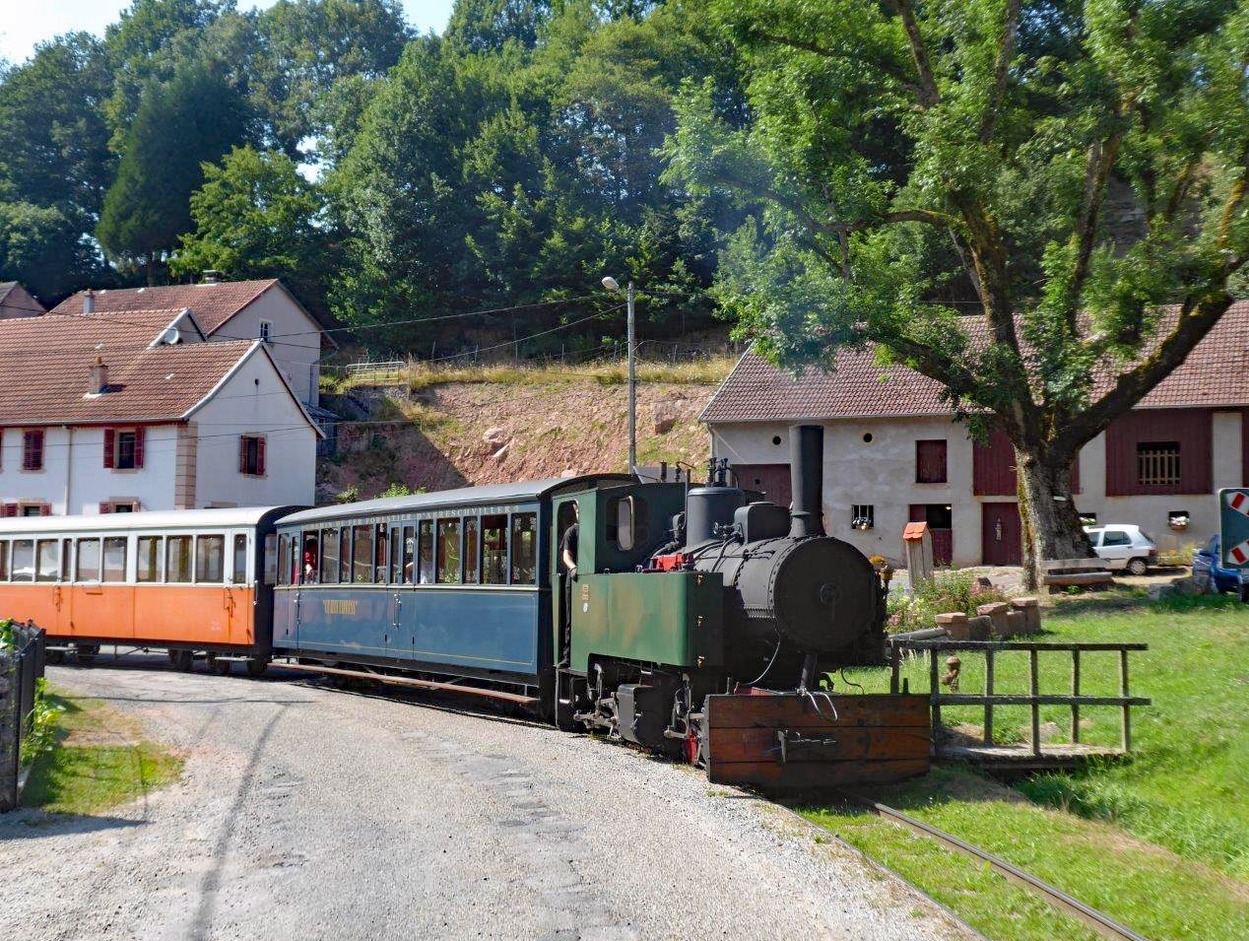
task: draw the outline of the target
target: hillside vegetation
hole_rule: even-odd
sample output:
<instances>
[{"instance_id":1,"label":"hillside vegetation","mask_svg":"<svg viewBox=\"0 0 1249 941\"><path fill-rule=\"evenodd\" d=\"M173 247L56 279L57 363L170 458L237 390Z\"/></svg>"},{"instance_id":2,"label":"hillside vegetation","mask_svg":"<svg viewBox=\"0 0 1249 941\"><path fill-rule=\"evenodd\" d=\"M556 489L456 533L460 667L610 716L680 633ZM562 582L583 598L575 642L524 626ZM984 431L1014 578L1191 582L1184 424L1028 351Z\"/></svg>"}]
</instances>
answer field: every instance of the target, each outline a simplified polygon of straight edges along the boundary
<instances>
[{"instance_id":1,"label":"hillside vegetation","mask_svg":"<svg viewBox=\"0 0 1249 941\"><path fill-rule=\"evenodd\" d=\"M401 383L383 387L343 386L326 390L325 405L352 417L339 425L337 455L321 462L318 475L318 501L374 497L397 483L416 490L556 477L567 474L626 470L627 460L627 387L625 363L613 362L567 368L530 366L433 367L416 363L404 370ZM695 467L700 477L710 453L709 435L697 418L736 360L725 356L686 364L641 363L638 368L637 423L639 465L655 465L661 461Z\"/></svg>"}]
</instances>

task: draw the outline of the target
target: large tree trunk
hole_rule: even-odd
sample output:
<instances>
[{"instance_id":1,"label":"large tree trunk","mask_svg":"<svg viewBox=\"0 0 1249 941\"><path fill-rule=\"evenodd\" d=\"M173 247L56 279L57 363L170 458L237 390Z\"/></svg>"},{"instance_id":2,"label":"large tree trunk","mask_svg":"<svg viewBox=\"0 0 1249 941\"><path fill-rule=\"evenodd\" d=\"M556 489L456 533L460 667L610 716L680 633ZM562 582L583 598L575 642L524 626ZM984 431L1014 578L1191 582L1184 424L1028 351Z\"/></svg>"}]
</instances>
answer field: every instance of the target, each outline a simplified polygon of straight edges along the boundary
<instances>
[{"instance_id":1,"label":"large tree trunk","mask_svg":"<svg viewBox=\"0 0 1249 941\"><path fill-rule=\"evenodd\" d=\"M1019 505L1022 529L1025 587L1034 591L1039 585L1039 562L1043 560L1083 558L1092 555L1089 541L1082 528L1070 487L1070 469L1075 455L1017 449L1016 453Z\"/></svg>"}]
</instances>

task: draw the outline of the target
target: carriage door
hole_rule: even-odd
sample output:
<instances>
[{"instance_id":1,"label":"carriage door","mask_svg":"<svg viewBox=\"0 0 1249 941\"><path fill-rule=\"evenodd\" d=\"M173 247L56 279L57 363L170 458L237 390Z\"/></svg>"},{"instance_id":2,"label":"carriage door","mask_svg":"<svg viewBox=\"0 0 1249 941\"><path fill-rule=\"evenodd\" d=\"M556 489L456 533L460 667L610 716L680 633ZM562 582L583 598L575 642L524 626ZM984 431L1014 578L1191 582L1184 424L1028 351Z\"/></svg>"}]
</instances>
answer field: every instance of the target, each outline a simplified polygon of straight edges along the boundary
<instances>
[{"instance_id":1,"label":"carriage door","mask_svg":"<svg viewBox=\"0 0 1249 941\"><path fill-rule=\"evenodd\" d=\"M273 594L273 647L297 647L297 615L299 591L303 565L298 534L280 533L278 539L277 586Z\"/></svg>"}]
</instances>

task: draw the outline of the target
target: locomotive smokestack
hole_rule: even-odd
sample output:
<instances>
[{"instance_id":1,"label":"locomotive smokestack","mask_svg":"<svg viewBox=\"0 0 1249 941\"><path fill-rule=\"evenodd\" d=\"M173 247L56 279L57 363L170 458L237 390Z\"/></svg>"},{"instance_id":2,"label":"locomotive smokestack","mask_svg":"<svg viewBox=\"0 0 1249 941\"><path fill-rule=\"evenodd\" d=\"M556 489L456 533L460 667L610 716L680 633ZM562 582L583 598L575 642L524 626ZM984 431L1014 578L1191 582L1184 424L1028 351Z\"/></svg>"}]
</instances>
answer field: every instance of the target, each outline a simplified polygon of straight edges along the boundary
<instances>
[{"instance_id":1,"label":"locomotive smokestack","mask_svg":"<svg viewBox=\"0 0 1249 941\"><path fill-rule=\"evenodd\" d=\"M790 538L825 535L822 523L823 444L824 428L819 425L798 425L791 428L790 440L791 448L791 479L792 501Z\"/></svg>"}]
</instances>

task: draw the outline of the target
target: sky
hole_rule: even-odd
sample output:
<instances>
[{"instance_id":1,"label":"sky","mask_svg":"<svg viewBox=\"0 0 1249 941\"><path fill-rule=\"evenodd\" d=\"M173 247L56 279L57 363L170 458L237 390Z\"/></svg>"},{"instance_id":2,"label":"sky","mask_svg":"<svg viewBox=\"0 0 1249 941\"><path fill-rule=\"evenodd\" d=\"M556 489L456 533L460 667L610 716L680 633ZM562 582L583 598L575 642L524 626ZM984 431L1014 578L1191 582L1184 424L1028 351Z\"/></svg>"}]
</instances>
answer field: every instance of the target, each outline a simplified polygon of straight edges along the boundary
<instances>
[{"instance_id":1,"label":"sky","mask_svg":"<svg viewBox=\"0 0 1249 941\"><path fill-rule=\"evenodd\" d=\"M33 54L35 45L62 33L84 30L103 36L105 26L118 20L120 12L130 6L129 0L0 0L0 58L14 64L22 63ZM448 21L453 0L401 0L409 23L421 32L430 31L441 32ZM239 10L270 7L277 0L238 0Z\"/></svg>"}]
</instances>

